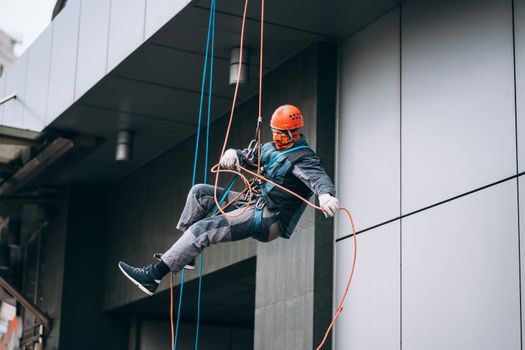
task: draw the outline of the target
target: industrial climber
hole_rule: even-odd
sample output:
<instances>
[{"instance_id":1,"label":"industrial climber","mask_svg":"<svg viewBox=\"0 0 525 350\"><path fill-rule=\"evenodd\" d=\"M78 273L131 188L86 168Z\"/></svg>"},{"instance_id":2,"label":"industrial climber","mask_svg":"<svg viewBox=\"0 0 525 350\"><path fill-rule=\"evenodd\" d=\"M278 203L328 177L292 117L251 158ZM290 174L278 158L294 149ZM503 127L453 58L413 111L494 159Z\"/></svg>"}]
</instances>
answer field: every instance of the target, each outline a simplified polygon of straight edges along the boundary
<instances>
[{"instance_id":1,"label":"industrial climber","mask_svg":"<svg viewBox=\"0 0 525 350\"><path fill-rule=\"evenodd\" d=\"M226 192L226 202L235 201L225 209L226 215L210 215L215 208L214 186L203 184L194 185L189 193L177 226L184 234L154 264L137 268L120 261L118 265L123 274L148 295L153 295L163 277L170 272L176 273L182 269L211 244L239 240L251 237L263 242L269 242L279 237L290 238L306 206L304 202L270 183L264 182L254 187L255 193L249 204L249 196L217 188L217 198L222 198ZM298 130L304 126L303 114L296 106L285 105L276 109L272 116L270 124L274 140L261 146L260 159L265 177L307 199L314 193L317 197L326 217L333 217L339 207L333 184L323 167L319 156L309 147L305 138ZM219 161L223 168L234 169L238 166L253 167L258 161L257 150L240 150L228 149Z\"/></svg>"}]
</instances>

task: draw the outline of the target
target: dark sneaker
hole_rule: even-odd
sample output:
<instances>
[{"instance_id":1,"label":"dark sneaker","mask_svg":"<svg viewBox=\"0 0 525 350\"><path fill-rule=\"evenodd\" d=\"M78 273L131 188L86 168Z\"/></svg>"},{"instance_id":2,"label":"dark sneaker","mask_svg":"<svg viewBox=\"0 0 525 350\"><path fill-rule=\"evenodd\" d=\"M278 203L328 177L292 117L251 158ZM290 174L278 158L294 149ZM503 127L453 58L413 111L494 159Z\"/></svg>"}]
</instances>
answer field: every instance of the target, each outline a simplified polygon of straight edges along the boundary
<instances>
[{"instance_id":1,"label":"dark sneaker","mask_svg":"<svg viewBox=\"0 0 525 350\"><path fill-rule=\"evenodd\" d=\"M184 269L189 270L195 270L195 259L193 259L190 263L184 266ZM164 253L154 253L153 256L156 259L160 261L163 254Z\"/></svg>"},{"instance_id":2,"label":"dark sneaker","mask_svg":"<svg viewBox=\"0 0 525 350\"><path fill-rule=\"evenodd\" d=\"M145 293L152 296L155 291L160 284L160 280L156 280L153 275L151 265L145 267L139 268L134 267L127 264L121 261L118 265L123 274L131 281L136 285Z\"/></svg>"}]
</instances>

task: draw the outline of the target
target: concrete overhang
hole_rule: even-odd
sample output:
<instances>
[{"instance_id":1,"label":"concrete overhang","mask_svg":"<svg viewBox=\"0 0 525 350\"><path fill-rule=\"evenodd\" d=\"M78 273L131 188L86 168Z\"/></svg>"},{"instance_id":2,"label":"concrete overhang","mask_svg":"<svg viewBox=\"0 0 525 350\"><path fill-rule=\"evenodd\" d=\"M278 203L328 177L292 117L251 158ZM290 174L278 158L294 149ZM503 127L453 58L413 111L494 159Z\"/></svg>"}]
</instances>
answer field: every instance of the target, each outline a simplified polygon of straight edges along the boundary
<instances>
[{"instance_id":1,"label":"concrete overhang","mask_svg":"<svg viewBox=\"0 0 525 350\"><path fill-rule=\"evenodd\" d=\"M106 140L82 161L54 176L52 186L73 182L110 184L128 175L195 133L197 124L201 80L210 4L209 0L186 1L150 0L135 1L115 0L107 7L107 1L95 0L86 1L72 0L51 25L5 77L0 78L0 96L18 90L20 97L0 108L3 124L27 129L94 136ZM396 0L345 0L326 2L320 1L266 1L264 71L266 75L289 58L315 42L327 42L338 43L397 4ZM244 2L240 0L219 0L217 4L212 122L228 113L232 102L233 88L228 85L230 48L238 46ZM241 104L257 94L260 3L250 1L244 46L250 49L250 84L241 89L238 102ZM114 162L116 133L124 129L134 132L134 159L127 163ZM36 95L34 84L39 84L46 72L50 75L46 101ZM43 62L35 62L35 54L47 51L49 58L40 58ZM57 94L72 95L64 102ZM14 120L21 113L24 123ZM38 106L45 106L45 113L39 112ZM103 43L96 42L97 38L106 39ZM65 42L72 47L60 47Z\"/></svg>"}]
</instances>

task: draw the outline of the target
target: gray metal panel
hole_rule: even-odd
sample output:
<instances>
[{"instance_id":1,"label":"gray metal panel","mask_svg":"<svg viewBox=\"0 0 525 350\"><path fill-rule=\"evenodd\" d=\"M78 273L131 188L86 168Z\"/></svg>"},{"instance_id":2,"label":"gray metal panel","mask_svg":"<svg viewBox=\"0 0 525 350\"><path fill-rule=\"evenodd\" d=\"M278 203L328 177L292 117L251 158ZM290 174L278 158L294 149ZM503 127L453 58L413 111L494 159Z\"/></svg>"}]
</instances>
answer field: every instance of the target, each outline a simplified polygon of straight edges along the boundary
<instances>
[{"instance_id":1,"label":"gray metal panel","mask_svg":"<svg viewBox=\"0 0 525 350\"><path fill-rule=\"evenodd\" d=\"M22 56L18 58L15 62L7 71L5 75L6 79L5 95L11 95L12 93L16 93L17 97L4 104L4 110L2 124L6 126L18 128L22 128L24 110L25 96L26 78L28 58L28 51L26 50Z\"/></svg>"},{"instance_id":2,"label":"gray metal panel","mask_svg":"<svg viewBox=\"0 0 525 350\"><path fill-rule=\"evenodd\" d=\"M118 130L134 130L134 143L139 144L143 144L168 149L172 147L174 139L184 139L195 133L195 126L164 119L150 118L140 115L109 111L105 109L91 107L79 104L73 107L64 114L64 118L60 118L51 125L52 129L57 129L74 133L91 135L107 139L115 137Z\"/></svg>"},{"instance_id":3,"label":"gray metal panel","mask_svg":"<svg viewBox=\"0 0 525 350\"><path fill-rule=\"evenodd\" d=\"M80 16L79 42L78 53L75 98L76 100L81 96L104 76L106 72L107 50L109 27L110 5L110 1L104 0L90 0L88 1L83 1Z\"/></svg>"},{"instance_id":4,"label":"gray metal panel","mask_svg":"<svg viewBox=\"0 0 525 350\"><path fill-rule=\"evenodd\" d=\"M91 92L85 96L85 100L87 103L124 112L131 112L153 117L157 117L189 123L194 125L198 116L199 100L199 94L194 92L178 89L174 89L164 86L159 86L155 84L146 84L136 81L112 77L107 80L104 85L95 92ZM230 99L220 98L214 98L212 105L213 111L226 111L231 104ZM215 114L214 119L220 116Z\"/></svg>"},{"instance_id":5,"label":"gray metal panel","mask_svg":"<svg viewBox=\"0 0 525 350\"><path fill-rule=\"evenodd\" d=\"M27 71L27 82L25 97L25 107L23 121L23 128L36 131L40 131L45 127L46 117L46 109L48 96L47 92L49 85L51 50L53 34L53 30L52 26L48 26L45 30L31 46L29 49L29 59Z\"/></svg>"},{"instance_id":6,"label":"gray metal panel","mask_svg":"<svg viewBox=\"0 0 525 350\"><path fill-rule=\"evenodd\" d=\"M167 27L152 38L152 43L204 54L209 18L209 10L201 7L194 7L188 12L172 21ZM316 33L292 30L285 25L279 25L268 23L265 26L264 40L265 40L264 67L274 67L282 63L287 58L303 49L310 43L335 40ZM231 48L239 45L239 32L242 22L242 17L234 16L219 12L216 16L215 34L216 40L215 54L216 58L229 60ZM258 49L260 44L260 23L255 19L247 20L244 37L245 47L252 48L248 61L251 65L259 65Z\"/></svg>"},{"instance_id":7,"label":"gray metal panel","mask_svg":"<svg viewBox=\"0 0 525 350\"><path fill-rule=\"evenodd\" d=\"M331 1L328 6L326 2L318 1L287 0L267 2L265 10L265 17L270 22L279 24L298 31L322 33L328 35L343 38L367 24L370 20L381 15L388 9L398 4L397 0L337 1ZM217 1L217 8L220 12L233 14L238 17L242 15L244 2L236 0ZM248 13L248 18L260 18L260 1L249 2ZM195 1L198 6L210 7L210 0Z\"/></svg>"},{"instance_id":8,"label":"gray metal panel","mask_svg":"<svg viewBox=\"0 0 525 350\"><path fill-rule=\"evenodd\" d=\"M516 95L517 99L518 137L519 172L525 171L525 2L521 0L514 0L515 18L515 34L516 56L516 60L515 64L516 70Z\"/></svg>"},{"instance_id":9,"label":"gray metal panel","mask_svg":"<svg viewBox=\"0 0 525 350\"><path fill-rule=\"evenodd\" d=\"M53 39L51 55L51 65L46 124L51 122L73 103L74 99L74 94L76 70L79 18L80 6L80 2L73 2L64 8L64 10L53 20Z\"/></svg>"},{"instance_id":10,"label":"gray metal panel","mask_svg":"<svg viewBox=\"0 0 525 350\"><path fill-rule=\"evenodd\" d=\"M182 88L200 93L202 80L201 80L205 57L197 53L174 49L156 45L146 45L124 61L114 70L113 74L119 76L162 85ZM229 78L229 59L214 58L214 81L213 92L214 96L233 98L233 88L228 84ZM248 96L252 96L257 92L259 68L252 65L249 70L249 78L250 84L239 90L238 99L245 100ZM264 69L263 73L267 73L268 69Z\"/></svg>"},{"instance_id":11,"label":"gray metal panel","mask_svg":"<svg viewBox=\"0 0 525 350\"><path fill-rule=\"evenodd\" d=\"M145 30L145 38L148 38L156 32L189 3L189 0L152 0L147 1Z\"/></svg>"},{"instance_id":12,"label":"gray metal panel","mask_svg":"<svg viewBox=\"0 0 525 350\"><path fill-rule=\"evenodd\" d=\"M338 320L335 331L335 349L400 349L400 222L396 221L364 233L357 236L357 246L358 256L356 268L350 291L345 304L345 309ZM353 239L350 238L336 243L336 295L334 303L338 303L344 291L351 270L353 255Z\"/></svg>"},{"instance_id":13,"label":"gray metal panel","mask_svg":"<svg viewBox=\"0 0 525 350\"><path fill-rule=\"evenodd\" d=\"M343 203L351 209L356 218L356 228L359 230L398 216L400 211L400 120L399 103L400 85L399 72L400 68L399 49L399 10L396 9L372 25L345 41L341 47L340 102L340 112L338 134L338 168L337 179L338 193ZM346 221L339 220L338 236L350 233L340 226L348 227Z\"/></svg>"},{"instance_id":14,"label":"gray metal panel","mask_svg":"<svg viewBox=\"0 0 525 350\"><path fill-rule=\"evenodd\" d=\"M108 60L106 70L108 72L114 68L125 58L135 50L138 46L142 44L144 37L145 0L112 0L111 6L109 42Z\"/></svg>"},{"instance_id":15,"label":"gray metal panel","mask_svg":"<svg viewBox=\"0 0 525 350\"><path fill-rule=\"evenodd\" d=\"M512 15L511 2L498 0L436 1L425 0L408 2L403 6L402 51L402 180L403 212L405 213L471 190L514 174L516 170L514 105L513 96Z\"/></svg>"},{"instance_id":16,"label":"gray metal panel","mask_svg":"<svg viewBox=\"0 0 525 350\"><path fill-rule=\"evenodd\" d=\"M423 349L427 350L458 349L469 350L520 349L520 315L517 194L516 180L511 180L408 217L402 222L402 341L404 350Z\"/></svg>"}]
</instances>

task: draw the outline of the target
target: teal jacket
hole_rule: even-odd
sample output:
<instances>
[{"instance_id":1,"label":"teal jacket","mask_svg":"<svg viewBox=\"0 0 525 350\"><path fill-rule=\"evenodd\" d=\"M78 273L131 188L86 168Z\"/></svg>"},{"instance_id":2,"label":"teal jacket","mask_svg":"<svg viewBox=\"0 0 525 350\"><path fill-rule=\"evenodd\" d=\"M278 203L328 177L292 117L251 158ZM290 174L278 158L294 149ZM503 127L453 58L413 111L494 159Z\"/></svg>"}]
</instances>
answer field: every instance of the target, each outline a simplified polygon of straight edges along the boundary
<instances>
[{"instance_id":1,"label":"teal jacket","mask_svg":"<svg viewBox=\"0 0 525 350\"><path fill-rule=\"evenodd\" d=\"M261 145L261 161L264 176L282 186L293 191L302 197L308 199L314 194L318 196L326 193L335 196L335 189L331 180L324 169L320 158L309 146L302 134L300 139L289 150L278 151L272 141ZM283 237L289 239L306 207L303 201L273 185L265 182L259 187L269 209L276 211L283 229ZM237 152L242 166L248 166L258 162L257 152L247 160L247 150Z\"/></svg>"}]
</instances>

